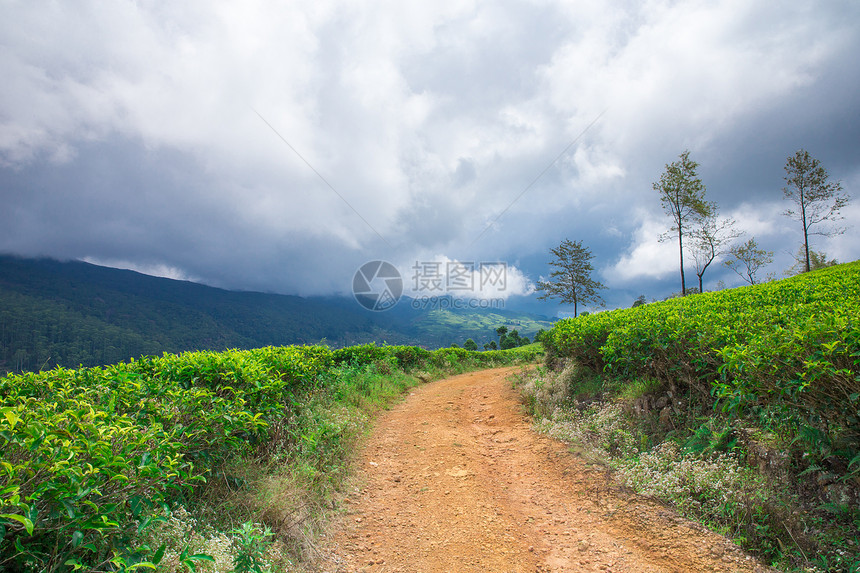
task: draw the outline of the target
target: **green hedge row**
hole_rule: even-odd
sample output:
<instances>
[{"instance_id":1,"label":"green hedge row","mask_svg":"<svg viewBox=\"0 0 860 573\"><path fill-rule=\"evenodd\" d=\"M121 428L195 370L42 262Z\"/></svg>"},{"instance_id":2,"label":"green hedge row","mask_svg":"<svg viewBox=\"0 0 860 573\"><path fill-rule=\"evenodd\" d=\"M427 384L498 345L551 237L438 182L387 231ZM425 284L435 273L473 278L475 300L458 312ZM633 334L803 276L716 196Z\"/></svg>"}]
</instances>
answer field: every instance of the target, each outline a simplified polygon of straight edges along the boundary
<instances>
[{"instance_id":1,"label":"green hedge row","mask_svg":"<svg viewBox=\"0 0 860 573\"><path fill-rule=\"evenodd\" d=\"M790 440L797 440L816 460L836 456L856 475L860 475L860 327L860 261L829 268L770 283L698 295L560 321L543 339L549 358L571 358L613 378L651 378L669 384L683 385L706 400L710 396L724 409L739 415L767 412L780 421L779 427Z\"/></svg>"},{"instance_id":2,"label":"green hedge row","mask_svg":"<svg viewBox=\"0 0 860 573\"><path fill-rule=\"evenodd\" d=\"M412 346L378 346L370 344L348 347L333 351L332 357L335 364L350 363L366 363L390 359L394 360L397 366L406 371L422 368L449 368L458 364L466 367L485 366L489 367L505 365L516 361L525 362L533 361L543 354L543 350L538 343L513 349L477 352L454 347L431 351Z\"/></svg>"}]
</instances>

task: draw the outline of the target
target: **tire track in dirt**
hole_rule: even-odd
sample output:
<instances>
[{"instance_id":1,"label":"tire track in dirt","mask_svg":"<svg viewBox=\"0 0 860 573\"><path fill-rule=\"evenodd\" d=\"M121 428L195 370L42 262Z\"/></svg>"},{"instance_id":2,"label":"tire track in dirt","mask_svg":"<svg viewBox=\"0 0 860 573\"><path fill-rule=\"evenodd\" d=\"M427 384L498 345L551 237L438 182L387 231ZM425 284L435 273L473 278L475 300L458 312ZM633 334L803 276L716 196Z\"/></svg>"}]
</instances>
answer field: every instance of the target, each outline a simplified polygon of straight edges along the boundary
<instances>
[{"instance_id":1,"label":"tire track in dirt","mask_svg":"<svg viewBox=\"0 0 860 573\"><path fill-rule=\"evenodd\" d=\"M355 572L577 572L584 571L667 572L770 572L726 539L680 517L673 510L618 489L603 469L591 466L572 455L564 444L533 432L507 376L518 368L503 368L460 375L415 388L406 399L378 417L375 428L358 455L358 487L343 501L346 510L323 542L320 570L328 573Z\"/></svg>"}]
</instances>

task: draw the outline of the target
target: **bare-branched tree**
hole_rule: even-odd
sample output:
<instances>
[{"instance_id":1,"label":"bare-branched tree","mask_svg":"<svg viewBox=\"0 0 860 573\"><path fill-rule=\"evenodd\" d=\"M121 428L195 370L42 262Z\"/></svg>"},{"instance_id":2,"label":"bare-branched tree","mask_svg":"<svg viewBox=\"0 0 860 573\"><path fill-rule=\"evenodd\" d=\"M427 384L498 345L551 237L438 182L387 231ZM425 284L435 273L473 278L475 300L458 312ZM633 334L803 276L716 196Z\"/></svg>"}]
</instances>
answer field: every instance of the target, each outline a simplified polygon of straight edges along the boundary
<instances>
[{"instance_id":1,"label":"bare-branched tree","mask_svg":"<svg viewBox=\"0 0 860 573\"><path fill-rule=\"evenodd\" d=\"M704 292L703 285L703 275L716 258L727 253L729 244L741 236L743 232L735 228L736 222L730 218L719 218L716 204L711 204L709 214L701 218L698 226L692 232L691 254L694 262L698 283L699 293Z\"/></svg>"},{"instance_id":2,"label":"bare-branched tree","mask_svg":"<svg viewBox=\"0 0 860 573\"><path fill-rule=\"evenodd\" d=\"M735 258L730 260L725 261L724 265L734 271L746 281L751 284L756 284L758 280L756 275L759 270L773 261L773 252L759 249L757 243L754 238L750 238L747 242L733 246L730 250L730 254Z\"/></svg>"}]
</instances>

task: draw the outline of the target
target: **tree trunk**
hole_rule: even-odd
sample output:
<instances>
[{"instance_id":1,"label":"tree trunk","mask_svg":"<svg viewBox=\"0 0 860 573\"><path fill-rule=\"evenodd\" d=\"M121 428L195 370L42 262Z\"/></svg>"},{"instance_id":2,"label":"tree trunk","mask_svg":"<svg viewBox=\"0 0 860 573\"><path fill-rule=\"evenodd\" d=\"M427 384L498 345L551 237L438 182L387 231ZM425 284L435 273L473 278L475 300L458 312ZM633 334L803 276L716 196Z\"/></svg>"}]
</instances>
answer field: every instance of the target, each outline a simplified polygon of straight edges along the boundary
<instances>
[{"instance_id":1,"label":"tree trunk","mask_svg":"<svg viewBox=\"0 0 860 573\"><path fill-rule=\"evenodd\" d=\"M682 287L681 292L682 296L686 296L685 278L684 271L683 249L682 240L682 227L679 219L678 226L679 249L680 255L680 265L681 283Z\"/></svg>"},{"instance_id":2,"label":"tree trunk","mask_svg":"<svg viewBox=\"0 0 860 573\"><path fill-rule=\"evenodd\" d=\"M806 219L805 207L806 207L804 194L803 196L802 190L800 194L801 202L801 214L804 237L805 266L805 272L810 272L811 268L810 261L808 239L808 227Z\"/></svg>"}]
</instances>

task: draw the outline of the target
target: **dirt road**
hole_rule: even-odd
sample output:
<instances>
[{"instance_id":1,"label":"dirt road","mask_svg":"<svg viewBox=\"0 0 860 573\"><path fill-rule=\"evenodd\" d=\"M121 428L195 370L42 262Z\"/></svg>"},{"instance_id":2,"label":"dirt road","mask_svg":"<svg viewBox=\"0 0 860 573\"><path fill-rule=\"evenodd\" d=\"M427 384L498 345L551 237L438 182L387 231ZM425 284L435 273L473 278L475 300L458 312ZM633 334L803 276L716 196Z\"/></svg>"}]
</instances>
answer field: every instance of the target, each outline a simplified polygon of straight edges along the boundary
<instances>
[{"instance_id":1,"label":"dirt road","mask_svg":"<svg viewBox=\"0 0 860 573\"><path fill-rule=\"evenodd\" d=\"M416 388L406 399L381 416L359 456L359 484L344 502L348 508L324 543L323 552L327 557L319 569L328 572L577 572L584 571L647 572L747 572L768 570L723 538L681 518L668 508L618 490L601 467L591 467L571 454L563 444L532 432L507 377L515 369L507 368L465 374Z\"/></svg>"}]
</instances>

